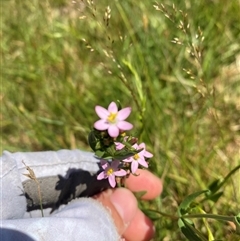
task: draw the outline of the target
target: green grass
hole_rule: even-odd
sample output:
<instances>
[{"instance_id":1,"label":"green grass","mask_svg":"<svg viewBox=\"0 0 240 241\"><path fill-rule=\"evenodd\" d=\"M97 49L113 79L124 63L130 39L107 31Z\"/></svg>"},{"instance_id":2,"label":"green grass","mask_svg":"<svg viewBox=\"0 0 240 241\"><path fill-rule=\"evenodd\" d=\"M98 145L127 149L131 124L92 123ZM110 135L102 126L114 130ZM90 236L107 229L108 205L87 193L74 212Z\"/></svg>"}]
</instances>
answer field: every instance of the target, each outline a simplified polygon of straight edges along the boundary
<instances>
[{"instance_id":1,"label":"green grass","mask_svg":"<svg viewBox=\"0 0 240 241\"><path fill-rule=\"evenodd\" d=\"M140 136L154 156L150 169L164 180L164 191L161 198L151 203L153 208L175 215L177 206L189 194L206 188L214 180L226 176L229 171L240 164L240 122L240 42L239 1L171 1L165 0L161 2L165 7L164 14L153 7L156 3L149 1L102 1L92 6L79 0L75 4L65 0L49 1L30 0L20 1L6 0L1 2L1 54L2 58L1 105L1 127L2 139L1 150L19 151L57 150L62 148L91 150L87 142L87 136L97 118L94 109L95 105L107 106L112 101L120 100L123 106L131 106L133 111L129 119L134 125L133 134ZM217 203L207 203L205 211L226 215L236 215L239 211L240 189L239 180L240 175L238 171L223 188L224 193ZM156 222L157 232L156 240L186 240L179 232L175 221L163 217ZM230 234L234 231L230 225L209 221L215 239L230 240ZM108 4L111 9L111 17L108 24L102 20ZM179 28L180 19L186 29L186 33ZM170 42L177 37L182 44ZM205 40L201 42L201 32ZM188 50L196 52L191 55ZM201 58L196 56L201 52ZM200 36L197 40L196 33Z\"/></svg>"}]
</instances>

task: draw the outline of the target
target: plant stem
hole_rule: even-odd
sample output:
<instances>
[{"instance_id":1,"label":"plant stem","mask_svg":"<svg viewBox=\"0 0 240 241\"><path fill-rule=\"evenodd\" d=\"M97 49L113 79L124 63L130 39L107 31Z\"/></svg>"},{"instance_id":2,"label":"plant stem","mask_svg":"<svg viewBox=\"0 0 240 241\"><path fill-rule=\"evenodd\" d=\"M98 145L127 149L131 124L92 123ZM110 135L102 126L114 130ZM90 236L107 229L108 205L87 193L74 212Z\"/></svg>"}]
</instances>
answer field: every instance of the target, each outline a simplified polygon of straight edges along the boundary
<instances>
[{"instance_id":1,"label":"plant stem","mask_svg":"<svg viewBox=\"0 0 240 241\"><path fill-rule=\"evenodd\" d=\"M38 189L39 200L40 204L41 214L43 218L44 216L42 203L42 199L40 185L37 179L34 181L36 181Z\"/></svg>"},{"instance_id":2,"label":"plant stem","mask_svg":"<svg viewBox=\"0 0 240 241\"><path fill-rule=\"evenodd\" d=\"M181 216L181 218L209 218L218 220L222 221L226 221L235 222L235 217L233 216L216 215L214 215L216 214L191 214L187 215Z\"/></svg>"}]
</instances>

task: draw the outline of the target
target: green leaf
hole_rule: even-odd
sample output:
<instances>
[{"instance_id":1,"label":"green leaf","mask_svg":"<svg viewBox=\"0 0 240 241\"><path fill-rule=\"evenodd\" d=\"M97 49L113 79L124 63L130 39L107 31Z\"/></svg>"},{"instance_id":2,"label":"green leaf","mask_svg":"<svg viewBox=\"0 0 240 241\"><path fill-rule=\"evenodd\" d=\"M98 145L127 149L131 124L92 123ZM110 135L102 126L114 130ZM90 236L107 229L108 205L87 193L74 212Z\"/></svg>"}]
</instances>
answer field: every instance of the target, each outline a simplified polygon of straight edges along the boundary
<instances>
[{"instance_id":1,"label":"green leaf","mask_svg":"<svg viewBox=\"0 0 240 241\"><path fill-rule=\"evenodd\" d=\"M142 198L147 192L148 191L143 190L145 191L134 192L135 197L138 199Z\"/></svg>"},{"instance_id":2,"label":"green leaf","mask_svg":"<svg viewBox=\"0 0 240 241\"><path fill-rule=\"evenodd\" d=\"M97 139L95 135L93 130L89 133L88 138L88 142L93 151L96 151Z\"/></svg>"},{"instance_id":3,"label":"green leaf","mask_svg":"<svg viewBox=\"0 0 240 241\"><path fill-rule=\"evenodd\" d=\"M188 212L188 208L189 208L191 203L199 196L204 193L208 192L210 190L204 190L191 194L185 198L179 206L178 210L179 216L186 214Z\"/></svg>"},{"instance_id":4,"label":"green leaf","mask_svg":"<svg viewBox=\"0 0 240 241\"><path fill-rule=\"evenodd\" d=\"M235 216L236 232L238 234L240 234L240 212L239 214Z\"/></svg>"},{"instance_id":5,"label":"green leaf","mask_svg":"<svg viewBox=\"0 0 240 241\"><path fill-rule=\"evenodd\" d=\"M206 196L204 200L210 200L216 203L221 196L222 196L223 192L221 191L222 192L217 192L222 186L222 181L220 179L216 179L218 180L215 180L208 186L209 192L208 192L204 195Z\"/></svg>"},{"instance_id":6,"label":"green leaf","mask_svg":"<svg viewBox=\"0 0 240 241\"><path fill-rule=\"evenodd\" d=\"M181 219L181 217L178 221L178 225L181 231L184 235L189 241L206 241L208 240L204 238L194 226L192 222L189 220Z\"/></svg>"},{"instance_id":7,"label":"green leaf","mask_svg":"<svg viewBox=\"0 0 240 241\"><path fill-rule=\"evenodd\" d=\"M95 153L96 156L100 158L103 158L105 153L104 151L97 150Z\"/></svg>"},{"instance_id":8,"label":"green leaf","mask_svg":"<svg viewBox=\"0 0 240 241\"><path fill-rule=\"evenodd\" d=\"M221 182L221 180L219 179L215 180L208 186L209 191L210 191L209 195L213 194L219 190L219 185ZM206 196L208 195L207 193Z\"/></svg>"},{"instance_id":9,"label":"green leaf","mask_svg":"<svg viewBox=\"0 0 240 241\"><path fill-rule=\"evenodd\" d=\"M223 194L223 192L220 192L216 193L212 195L210 195L207 199L212 201L216 203L218 200Z\"/></svg>"},{"instance_id":10,"label":"green leaf","mask_svg":"<svg viewBox=\"0 0 240 241\"><path fill-rule=\"evenodd\" d=\"M115 153L115 145L114 144L106 148L106 152L110 155L108 156L112 156L113 157Z\"/></svg>"},{"instance_id":11,"label":"green leaf","mask_svg":"<svg viewBox=\"0 0 240 241\"><path fill-rule=\"evenodd\" d=\"M131 151L127 149L123 148L125 149L115 151L115 154L114 152L113 158L119 160L123 160L132 156L138 152L136 151Z\"/></svg>"},{"instance_id":12,"label":"green leaf","mask_svg":"<svg viewBox=\"0 0 240 241\"><path fill-rule=\"evenodd\" d=\"M235 215L235 219L239 226L240 226L240 212L236 217Z\"/></svg>"},{"instance_id":13,"label":"green leaf","mask_svg":"<svg viewBox=\"0 0 240 241\"><path fill-rule=\"evenodd\" d=\"M219 184L218 182L216 190L214 190L215 192L221 188L228 180L233 174L235 174L236 171L240 169L240 165L237 166L229 172L225 178L221 181L219 181Z\"/></svg>"},{"instance_id":14,"label":"green leaf","mask_svg":"<svg viewBox=\"0 0 240 241\"><path fill-rule=\"evenodd\" d=\"M147 216L153 221L159 220L161 217L159 213L157 211L148 209L142 209L143 213Z\"/></svg>"}]
</instances>

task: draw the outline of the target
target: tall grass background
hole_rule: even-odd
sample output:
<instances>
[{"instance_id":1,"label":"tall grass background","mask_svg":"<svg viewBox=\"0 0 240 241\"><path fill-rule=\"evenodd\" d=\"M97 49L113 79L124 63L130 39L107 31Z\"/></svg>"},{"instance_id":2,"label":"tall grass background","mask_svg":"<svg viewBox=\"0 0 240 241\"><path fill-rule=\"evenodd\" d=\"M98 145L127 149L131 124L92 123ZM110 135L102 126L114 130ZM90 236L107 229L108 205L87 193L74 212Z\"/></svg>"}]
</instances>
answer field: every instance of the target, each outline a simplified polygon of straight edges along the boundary
<instances>
[{"instance_id":1,"label":"tall grass background","mask_svg":"<svg viewBox=\"0 0 240 241\"><path fill-rule=\"evenodd\" d=\"M163 179L164 185L162 197L146 205L152 208L174 215L179 204L189 194L207 188L212 181L223 178L240 163L240 23L239 19L240 5L238 0L226 1L175 1L164 0L160 2L128 0L122 1L102 1L30 0L21 1L7 0L1 2L1 123L1 151L36 151L80 148L91 151L87 141L87 136L97 118L94 110L95 104L107 107L110 102L119 100L123 106L131 106L133 110L129 119L134 125L133 135L138 135L154 155L150 165L151 171ZM234 215L240 212L240 173L238 170L223 188L223 196L215 203L208 202L204 207L206 212L228 215ZM176 220L163 217L156 222L156 240L185 240L178 229ZM233 234L235 227L230 223L219 223L209 220L210 228L216 240L240 240ZM206 232L206 227L199 222L201 232Z\"/></svg>"}]
</instances>

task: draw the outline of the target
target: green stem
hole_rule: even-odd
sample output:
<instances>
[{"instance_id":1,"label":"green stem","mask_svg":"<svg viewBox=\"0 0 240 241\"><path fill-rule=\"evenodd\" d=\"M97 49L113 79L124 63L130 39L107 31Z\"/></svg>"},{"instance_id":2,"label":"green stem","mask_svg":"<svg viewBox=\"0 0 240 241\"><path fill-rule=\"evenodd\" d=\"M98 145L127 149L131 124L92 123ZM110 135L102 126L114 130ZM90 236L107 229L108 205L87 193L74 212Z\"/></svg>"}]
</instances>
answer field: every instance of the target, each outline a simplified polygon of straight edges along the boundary
<instances>
[{"instance_id":1,"label":"green stem","mask_svg":"<svg viewBox=\"0 0 240 241\"><path fill-rule=\"evenodd\" d=\"M191 214L187 215L181 216L181 218L207 218L214 219L222 221L228 221L235 222L235 217L233 216L216 215L213 214Z\"/></svg>"},{"instance_id":2,"label":"green stem","mask_svg":"<svg viewBox=\"0 0 240 241\"><path fill-rule=\"evenodd\" d=\"M171 218L171 219L188 218L207 218L214 219L222 221L228 221L236 223L236 217L234 216L214 215L216 214L192 214L180 216L176 216L159 211L151 210L154 211L159 214L165 217Z\"/></svg>"},{"instance_id":3,"label":"green stem","mask_svg":"<svg viewBox=\"0 0 240 241\"><path fill-rule=\"evenodd\" d=\"M232 170L231 170L221 183L220 182L219 188L223 186L224 184L230 177L232 175L239 169L240 169L240 164L237 166Z\"/></svg>"},{"instance_id":4,"label":"green stem","mask_svg":"<svg viewBox=\"0 0 240 241\"><path fill-rule=\"evenodd\" d=\"M165 217L171 218L173 220L178 220L179 218L180 217L169 214L159 211L154 210L150 210L150 211L154 211L159 214Z\"/></svg>"}]
</instances>

